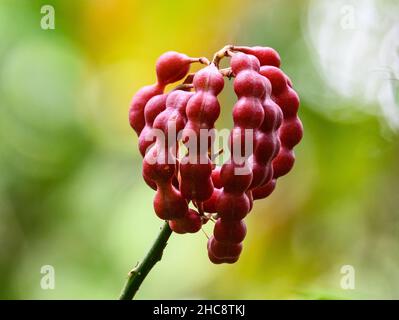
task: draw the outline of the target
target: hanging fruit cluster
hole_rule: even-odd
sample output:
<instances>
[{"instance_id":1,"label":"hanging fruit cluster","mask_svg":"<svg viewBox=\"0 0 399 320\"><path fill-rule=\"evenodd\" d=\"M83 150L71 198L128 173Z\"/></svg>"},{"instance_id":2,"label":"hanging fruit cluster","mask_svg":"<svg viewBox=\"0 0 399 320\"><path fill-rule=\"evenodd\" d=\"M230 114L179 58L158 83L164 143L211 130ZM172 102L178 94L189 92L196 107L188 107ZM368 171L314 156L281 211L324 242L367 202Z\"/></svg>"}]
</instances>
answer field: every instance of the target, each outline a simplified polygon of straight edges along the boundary
<instances>
[{"instance_id":1,"label":"hanging fruit cluster","mask_svg":"<svg viewBox=\"0 0 399 320\"><path fill-rule=\"evenodd\" d=\"M237 261L242 250L242 243L246 235L244 219L252 208L254 200L266 198L273 192L278 178L288 173L294 165L295 157L293 149L301 140L303 133L302 123L298 117L299 97L292 87L291 81L280 68L280 57L274 49L267 47L250 47L229 45L217 52L211 63L205 58L192 58L178 52L167 52L159 57L156 64L157 83L142 88L134 95L129 112L129 121L139 138L139 150L143 157L143 177L146 183L156 191L154 199L154 211L160 219L167 220L171 229L177 233L196 233L209 219L215 222L213 234L208 241L208 257L214 263L233 263ZM234 78L234 89L237 99L232 111L234 125L230 132L228 146L229 159L221 167L212 163L215 158L212 153L215 134L215 123L220 113L220 105L217 97L223 89L225 77ZM191 63L200 63L206 66L194 74L188 74ZM219 69L219 62L224 57L231 57L229 68ZM166 85L184 80L169 92L165 92ZM186 153L179 157L179 149L184 145ZM191 201L193 208L188 207Z\"/></svg>"}]
</instances>

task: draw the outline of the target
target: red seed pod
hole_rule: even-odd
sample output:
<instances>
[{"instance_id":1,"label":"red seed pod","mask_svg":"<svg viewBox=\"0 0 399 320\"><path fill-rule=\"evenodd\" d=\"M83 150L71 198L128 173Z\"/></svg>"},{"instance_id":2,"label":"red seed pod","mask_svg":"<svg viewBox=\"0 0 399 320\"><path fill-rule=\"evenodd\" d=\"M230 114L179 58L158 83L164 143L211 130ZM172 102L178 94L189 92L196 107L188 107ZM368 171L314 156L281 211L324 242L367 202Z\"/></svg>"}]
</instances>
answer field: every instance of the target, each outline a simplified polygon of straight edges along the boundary
<instances>
[{"instance_id":1,"label":"red seed pod","mask_svg":"<svg viewBox=\"0 0 399 320\"><path fill-rule=\"evenodd\" d=\"M253 180L249 189L252 190L260 185L268 183L272 178L273 174L272 161L276 156L280 148L280 143L278 135L278 130L282 122L283 117L282 112L276 103L273 102L270 95L271 91L270 90L264 95L263 106L265 115L264 120L259 129L255 138L256 144L255 142L256 147L252 161L252 168L254 177L257 176ZM267 78L264 78L267 84L271 89L271 85Z\"/></svg>"},{"instance_id":2,"label":"red seed pod","mask_svg":"<svg viewBox=\"0 0 399 320\"><path fill-rule=\"evenodd\" d=\"M225 243L241 243L244 239L246 235L247 230L244 221L227 221L220 219L218 219L215 224L214 231L214 237L218 242Z\"/></svg>"},{"instance_id":3,"label":"red seed pod","mask_svg":"<svg viewBox=\"0 0 399 320\"><path fill-rule=\"evenodd\" d=\"M221 190L217 188L214 188L213 191L212 196L207 200L203 202L203 208L205 212L212 213L216 213L217 211L217 206L219 197L221 193Z\"/></svg>"},{"instance_id":4,"label":"red seed pod","mask_svg":"<svg viewBox=\"0 0 399 320\"><path fill-rule=\"evenodd\" d=\"M175 173L176 169L176 164L172 164L167 160L172 156L164 149L158 148L161 144L156 143L145 156L143 160L143 176L147 177L149 180L156 181L166 182L172 179Z\"/></svg>"},{"instance_id":5,"label":"red seed pod","mask_svg":"<svg viewBox=\"0 0 399 320\"><path fill-rule=\"evenodd\" d=\"M299 97L295 91L292 88L288 87L288 89L275 96L273 96L274 101L278 104L282 111L285 119L298 116L297 115L297 113L299 108L300 100L299 102Z\"/></svg>"},{"instance_id":6,"label":"red seed pod","mask_svg":"<svg viewBox=\"0 0 399 320\"><path fill-rule=\"evenodd\" d=\"M215 167L212 172L212 174L211 176L214 187L219 189L222 188L222 184L220 176L221 168L220 166L215 166Z\"/></svg>"},{"instance_id":7,"label":"red seed pod","mask_svg":"<svg viewBox=\"0 0 399 320\"><path fill-rule=\"evenodd\" d=\"M231 59L230 64L233 74L237 75L242 71L248 70L252 70L258 72L259 72L260 68L260 64L258 59L255 56L251 55L247 55L239 52L235 54L234 54Z\"/></svg>"},{"instance_id":8,"label":"red seed pod","mask_svg":"<svg viewBox=\"0 0 399 320\"><path fill-rule=\"evenodd\" d=\"M259 131L256 136L257 142L257 147L254 153L256 160L260 165L267 166L276 155L277 152L279 151L280 145L278 138L277 133L273 134L274 132L269 133L261 131Z\"/></svg>"},{"instance_id":9,"label":"red seed pod","mask_svg":"<svg viewBox=\"0 0 399 320\"><path fill-rule=\"evenodd\" d=\"M187 120L182 139L185 142L188 149L188 154L181 160L180 167L180 189L183 195L188 199L198 202L203 202L211 197L214 189L211 176L212 174L212 164L209 158L208 151L210 149L212 138L205 135L206 146L202 144L204 131L207 134L214 129L214 124L220 113L220 106L216 96L220 93L224 85L224 78L214 64L211 64L196 73L193 80L193 84L196 92L187 104L186 110Z\"/></svg>"},{"instance_id":10,"label":"red seed pod","mask_svg":"<svg viewBox=\"0 0 399 320\"><path fill-rule=\"evenodd\" d=\"M251 209L253 204L252 193L248 190L253 180L252 162L253 154L258 142L257 135L265 117L263 102L266 96L270 95L271 87L264 78L258 73L260 66L258 59L253 56L240 53L232 55L231 64L232 73L235 74L234 87L238 100L233 109L233 116L234 126L229 138L229 145L231 161L223 165L220 172L220 180L223 187L218 195L216 207L219 219L214 228L214 238L210 239L208 248L210 260L216 263L237 261L242 248L241 242L244 238L246 231L245 226L242 221ZM250 131L251 135L247 135Z\"/></svg>"},{"instance_id":11,"label":"red seed pod","mask_svg":"<svg viewBox=\"0 0 399 320\"><path fill-rule=\"evenodd\" d=\"M243 70L238 73L234 81L234 91L238 97L245 97L262 98L265 94L267 89L265 83L263 76L256 71L249 69Z\"/></svg>"},{"instance_id":12,"label":"red seed pod","mask_svg":"<svg viewBox=\"0 0 399 320\"><path fill-rule=\"evenodd\" d=\"M233 110L233 120L235 124L239 127L252 128L258 128L262 124L264 117L264 112L262 104L257 98L253 97L247 97L245 96L237 101Z\"/></svg>"},{"instance_id":13,"label":"red seed pod","mask_svg":"<svg viewBox=\"0 0 399 320\"><path fill-rule=\"evenodd\" d=\"M162 93L164 89L164 85L156 84L155 85L151 85L141 88L133 97L132 101L130 105L129 116L129 121L131 126L139 136L141 132L145 125L144 112L144 108L147 102L153 97Z\"/></svg>"},{"instance_id":14,"label":"red seed pod","mask_svg":"<svg viewBox=\"0 0 399 320\"><path fill-rule=\"evenodd\" d=\"M189 233L195 233L199 231L201 229L202 225L202 220L198 212L192 209L189 209L185 216L182 218L169 221L169 225L171 229L175 232L180 234Z\"/></svg>"},{"instance_id":15,"label":"red seed pod","mask_svg":"<svg viewBox=\"0 0 399 320\"><path fill-rule=\"evenodd\" d=\"M168 84L173 83L182 79L186 76L189 71L191 63L200 61L200 58L191 58L184 54L173 51L169 51L161 55L158 59L156 63L156 71L158 82L165 85Z\"/></svg>"},{"instance_id":16,"label":"red seed pod","mask_svg":"<svg viewBox=\"0 0 399 320\"><path fill-rule=\"evenodd\" d=\"M282 70L276 67L270 66L262 66L260 69L260 74L267 78L271 83L272 85L272 94L275 96L282 92L286 90L287 86L287 79L285 75Z\"/></svg>"},{"instance_id":17,"label":"red seed pod","mask_svg":"<svg viewBox=\"0 0 399 320\"><path fill-rule=\"evenodd\" d=\"M263 199L267 197L274 191L276 184L276 179L274 179L272 180L266 184L254 189L252 192L253 198L255 200L259 199Z\"/></svg>"},{"instance_id":18,"label":"red seed pod","mask_svg":"<svg viewBox=\"0 0 399 320\"><path fill-rule=\"evenodd\" d=\"M182 194L186 199L198 201L202 202L210 198L212 195L214 189L211 177L212 171L212 164L210 160L206 157L204 157L198 156L193 160L189 159L189 163L180 163L180 190Z\"/></svg>"},{"instance_id":19,"label":"red seed pod","mask_svg":"<svg viewBox=\"0 0 399 320\"><path fill-rule=\"evenodd\" d=\"M227 258L234 258L239 257L240 254L242 250L242 244L240 243L222 243L218 241L212 236L209 240L209 249L215 257L220 259Z\"/></svg>"},{"instance_id":20,"label":"red seed pod","mask_svg":"<svg viewBox=\"0 0 399 320\"><path fill-rule=\"evenodd\" d=\"M260 65L267 65L271 66L280 67L281 61L280 57L276 50L272 49L274 48L257 46L252 47L240 46L234 46L233 50L239 51L248 54L250 54L258 58Z\"/></svg>"},{"instance_id":21,"label":"red seed pod","mask_svg":"<svg viewBox=\"0 0 399 320\"><path fill-rule=\"evenodd\" d=\"M154 209L158 217L163 220L169 220L183 218L186 214L188 210L188 206L187 201L183 198L178 190L170 183L161 183L157 185L158 189L157 190L154 199Z\"/></svg>"},{"instance_id":22,"label":"red seed pod","mask_svg":"<svg viewBox=\"0 0 399 320\"><path fill-rule=\"evenodd\" d=\"M205 91L201 92L201 91L194 95L187 107L186 111L186 115L189 120L196 123L201 124L199 123L207 124L207 126L204 126L204 130L208 127L212 128L215 122L218 118L220 114L220 106L216 96L213 93Z\"/></svg>"},{"instance_id":23,"label":"red seed pod","mask_svg":"<svg viewBox=\"0 0 399 320\"><path fill-rule=\"evenodd\" d=\"M278 68L271 66L262 66L259 73L269 79L272 85L272 100L278 105L282 112L283 116L283 120L279 132L279 138L281 146L279 152L272 162L273 172L273 180L264 182L264 184L253 190L254 199L258 199L266 197L275 189L276 179L288 173L293 167L295 160L295 155L293 149L300 141L303 135L303 127L301 122L297 115L299 104L299 97L292 88L291 80Z\"/></svg>"},{"instance_id":24,"label":"red seed pod","mask_svg":"<svg viewBox=\"0 0 399 320\"><path fill-rule=\"evenodd\" d=\"M164 132L166 141L172 137L174 142L170 141L171 144L176 144L177 140L177 135L184 127L186 123L185 110L187 104L190 99L194 93L180 90L176 90L169 94L166 103L166 108L155 118L153 126L154 128L162 130Z\"/></svg>"},{"instance_id":25,"label":"red seed pod","mask_svg":"<svg viewBox=\"0 0 399 320\"><path fill-rule=\"evenodd\" d=\"M210 65L202 69L195 74L193 81L194 88L198 91L204 91L213 93L214 96L217 96L223 89L224 85L224 81L223 77L218 70L214 64L210 64Z\"/></svg>"},{"instance_id":26,"label":"red seed pod","mask_svg":"<svg viewBox=\"0 0 399 320\"><path fill-rule=\"evenodd\" d=\"M264 114L264 120L262 124L261 125L260 130L264 132L270 132L274 130L276 130L281 126L283 118L283 114L281 110L277 104L269 97L271 96L267 96L263 102Z\"/></svg>"},{"instance_id":27,"label":"red seed pod","mask_svg":"<svg viewBox=\"0 0 399 320\"><path fill-rule=\"evenodd\" d=\"M143 174L143 176L142 174L144 180L149 187L156 191L157 190L157 186L155 182L148 177L148 176Z\"/></svg>"},{"instance_id":28,"label":"red seed pod","mask_svg":"<svg viewBox=\"0 0 399 320\"><path fill-rule=\"evenodd\" d=\"M296 118L291 118L287 119L281 127L280 130L279 134L280 136L280 140L284 142L284 146L289 149L293 149L301 140L303 135L303 127L301 122L299 118L295 117Z\"/></svg>"},{"instance_id":29,"label":"red seed pod","mask_svg":"<svg viewBox=\"0 0 399 320\"><path fill-rule=\"evenodd\" d=\"M229 136L228 147L230 151L232 161L236 161L238 163L242 162L252 154L256 146L254 144L254 135L256 135L256 130L250 128L246 128L235 126L231 131Z\"/></svg>"},{"instance_id":30,"label":"red seed pod","mask_svg":"<svg viewBox=\"0 0 399 320\"><path fill-rule=\"evenodd\" d=\"M279 135L280 141L282 146L278 155L273 161L274 174L274 178L277 178L289 172L293 166L295 159L294 152L292 151L293 147L299 143L303 135L303 127L301 122L297 116L297 112L299 107L299 97L289 84L287 76L279 69L274 67L261 67L260 73L270 80L272 85L272 99L275 101L282 111L284 118Z\"/></svg>"},{"instance_id":31,"label":"red seed pod","mask_svg":"<svg viewBox=\"0 0 399 320\"><path fill-rule=\"evenodd\" d=\"M224 192L239 194L245 192L248 188L251 182L252 178L252 173L250 169L247 164L238 165L237 163L231 162L232 163L227 163L223 165L221 171L220 176L222 184L224 188Z\"/></svg>"},{"instance_id":32,"label":"red seed pod","mask_svg":"<svg viewBox=\"0 0 399 320\"><path fill-rule=\"evenodd\" d=\"M250 157L250 161L253 177L251 184L248 189L252 190L254 188L263 184L265 180L270 180L272 176L272 167L269 163L263 164L261 162L256 161L254 157Z\"/></svg>"},{"instance_id":33,"label":"red seed pod","mask_svg":"<svg viewBox=\"0 0 399 320\"><path fill-rule=\"evenodd\" d=\"M210 244L209 240L207 244L208 252L208 256L210 261L215 264L227 263L231 264L237 262L239 258L239 256L231 258L217 258L212 252L210 248Z\"/></svg>"},{"instance_id":34,"label":"red seed pod","mask_svg":"<svg viewBox=\"0 0 399 320\"><path fill-rule=\"evenodd\" d=\"M231 221L234 220L241 220L245 218L249 211L251 206L250 200L246 193L240 194L235 194L223 192L223 188L218 200L217 205L217 213L222 219Z\"/></svg>"},{"instance_id":35,"label":"red seed pod","mask_svg":"<svg viewBox=\"0 0 399 320\"><path fill-rule=\"evenodd\" d=\"M159 157L159 155L156 148L154 148L147 153L146 157L143 161L143 168L142 173L144 180L152 189L157 190L157 185L154 180L164 182L168 181L173 178L175 170L175 165L168 165L162 164L157 162L158 157L162 159L162 156Z\"/></svg>"},{"instance_id":36,"label":"red seed pod","mask_svg":"<svg viewBox=\"0 0 399 320\"><path fill-rule=\"evenodd\" d=\"M302 140L303 126L298 117L299 97L292 88L292 82L279 68L280 58L277 52L267 47L243 47L227 46L215 55L215 61L223 55L231 55L231 71L220 70L212 63L184 81L182 85L167 94L163 93L166 85L183 79L189 71L192 62L206 62L204 58L191 58L178 52L168 52L159 57L156 65L157 83L140 89L133 98L129 114L130 123L139 136L139 148L143 158L143 177L147 184L156 191L154 199L154 209L158 217L169 222L170 228L177 233L195 233L211 218L203 212L212 213L216 220L213 235L208 242L208 257L214 263L235 263L239 258L247 229L243 220L252 208L254 200L266 197L274 190L277 178L291 170L295 159L293 148ZM215 136L214 125L220 114L220 105L217 97L224 87L223 75L235 78L233 86L238 99L232 111L234 126L230 133L228 147L230 158L222 167L215 167L211 160L212 146ZM180 139L189 152L181 159L177 159ZM199 212L188 207L191 199Z\"/></svg>"},{"instance_id":37,"label":"red seed pod","mask_svg":"<svg viewBox=\"0 0 399 320\"><path fill-rule=\"evenodd\" d=\"M154 121L158 114L165 110L166 106L167 94L160 94L162 95L157 95L151 98L147 103L145 107L145 125L141 132L139 136L139 149L142 156L144 157L146 152L149 148L155 141L155 137L152 134L151 135Z\"/></svg>"},{"instance_id":38,"label":"red seed pod","mask_svg":"<svg viewBox=\"0 0 399 320\"><path fill-rule=\"evenodd\" d=\"M189 71L190 63L197 62L206 63L206 58L191 58L184 54L172 51L169 51L160 56L157 60L156 65L157 83L152 85L146 86L140 89L134 96L131 103L129 113L129 121L131 126L139 136L145 125L144 109L148 101L153 97L162 93L167 85L180 80L186 76Z\"/></svg>"},{"instance_id":39,"label":"red seed pod","mask_svg":"<svg viewBox=\"0 0 399 320\"><path fill-rule=\"evenodd\" d=\"M275 159L273 161L273 178L278 178L282 176L287 174L292 168L294 164L295 160L295 155L293 151L285 148L281 148L279 153Z\"/></svg>"},{"instance_id":40,"label":"red seed pod","mask_svg":"<svg viewBox=\"0 0 399 320\"><path fill-rule=\"evenodd\" d=\"M174 149L177 141L176 136L168 141L164 141L158 137L155 143L146 154L143 161L143 175L146 181L156 184L156 194L154 200L154 209L159 218L166 220L177 219L183 218L188 213L188 205L187 201L181 194L179 190L175 188L174 183L176 179L176 150ZM162 128L166 131L168 127L169 119L164 115L169 115L170 119L180 109L169 106L167 100L166 105L166 109L160 114L156 118L154 122L154 127ZM178 106L177 102L174 106Z\"/></svg>"}]
</instances>

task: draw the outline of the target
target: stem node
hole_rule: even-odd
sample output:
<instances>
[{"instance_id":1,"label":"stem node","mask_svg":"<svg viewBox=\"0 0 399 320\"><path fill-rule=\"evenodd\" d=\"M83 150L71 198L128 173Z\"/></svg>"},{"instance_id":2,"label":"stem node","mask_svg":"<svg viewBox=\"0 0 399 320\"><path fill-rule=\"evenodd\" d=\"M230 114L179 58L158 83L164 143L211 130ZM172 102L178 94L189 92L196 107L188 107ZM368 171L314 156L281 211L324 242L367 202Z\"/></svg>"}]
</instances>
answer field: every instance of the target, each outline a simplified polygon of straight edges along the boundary
<instances>
[{"instance_id":1,"label":"stem node","mask_svg":"<svg viewBox=\"0 0 399 320\"><path fill-rule=\"evenodd\" d=\"M131 270L128 275L128 278L120 296L120 300L129 300L133 299L139 288L142 283L148 274L157 262L161 260L163 252L172 233L172 232L167 221L166 220L163 226L160 231L156 240L144 259L141 263L137 263L136 267Z\"/></svg>"}]
</instances>

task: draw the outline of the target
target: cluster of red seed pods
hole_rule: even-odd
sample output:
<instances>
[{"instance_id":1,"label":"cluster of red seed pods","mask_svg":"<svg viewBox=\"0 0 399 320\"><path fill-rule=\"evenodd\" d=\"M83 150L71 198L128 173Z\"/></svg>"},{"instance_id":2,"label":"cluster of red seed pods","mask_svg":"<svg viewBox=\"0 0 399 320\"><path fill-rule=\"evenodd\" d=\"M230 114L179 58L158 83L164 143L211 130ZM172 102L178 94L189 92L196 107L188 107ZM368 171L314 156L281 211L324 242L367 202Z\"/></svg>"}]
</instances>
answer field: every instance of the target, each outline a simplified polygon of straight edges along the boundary
<instances>
[{"instance_id":1,"label":"cluster of red seed pods","mask_svg":"<svg viewBox=\"0 0 399 320\"><path fill-rule=\"evenodd\" d=\"M139 150L143 157L143 177L147 184L156 191L154 199L154 210L158 217L169 222L170 228L177 233L195 233L209 220L215 222L213 235L208 240L208 257L214 263L233 263L238 260L242 249L242 242L246 235L246 226L243 220L252 208L254 200L266 197L274 190L276 179L288 173L294 164L293 148L302 139L303 127L297 115L299 99L289 79L280 68L280 57L274 49L266 47L227 46L216 53L211 63L205 58L191 58L178 52L168 52L160 56L156 64L157 82L138 91L133 98L129 114L130 124L139 137ZM223 89L225 76L234 78L234 90L238 99L232 110L234 127L230 131L228 146L229 159L220 167L213 163L212 147L215 135L215 123L220 113L220 105L217 97ZM194 61L207 65L194 74L188 74L190 66ZM230 68L219 70L219 60L224 57L231 57ZM168 93L164 92L166 86L184 79L183 83ZM188 152L179 157L179 148L184 145Z\"/></svg>"}]
</instances>

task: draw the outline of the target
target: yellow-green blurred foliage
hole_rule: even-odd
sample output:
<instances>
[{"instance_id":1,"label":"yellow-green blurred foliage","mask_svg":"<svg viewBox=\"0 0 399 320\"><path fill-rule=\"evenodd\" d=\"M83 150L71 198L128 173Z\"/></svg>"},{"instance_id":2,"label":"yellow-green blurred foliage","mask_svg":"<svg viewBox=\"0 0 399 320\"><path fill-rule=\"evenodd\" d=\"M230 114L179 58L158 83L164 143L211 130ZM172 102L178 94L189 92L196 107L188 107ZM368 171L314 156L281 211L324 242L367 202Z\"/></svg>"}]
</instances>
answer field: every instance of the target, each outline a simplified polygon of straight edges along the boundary
<instances>
[{"instance_id":1,"label":"yellow-green blurred foliage","mask_svg":"<svg viewBox=\"0 0 399 320\"><path fill-rule=\"evenodd\" d=\"M384 99L363 99L363 94L351 95L352 89L367 80L350 78L351 74L368 68L355 55L363 48L337 41L339 36L356 39L357 33L348 34L331 20L312 17L309 12L317 13L315 1L270 0L248 1L214 1L58 0L1 0L0 5L0 298L47 299L72 298L117 298L127 273L146 252L162 224L152 211L152 192L141 179L141 158L137 149L137 137L128 125L127 112L131 97L141 86L154 82L154 62L159 55L168 50L180 51L192 56L210 56L225 44L274 46L281 54L283 70L290 75L301 98L300 116L304 123L305 133L303 141L296 149L297 161L293 172L279 180L276 191L268 199L257 202L248 218L248 234L240 260L237 264L217 266L210 263L207 256L205 235L200 232L194 235L172 235L161 263L156 266L141 288L137 298L175 299L200 298L268 299L273 298L399 298L399 160L398 130L393 120L398 111L384 112ZM219 127L231 126L230 112L236 98L229 83L221 97L223 111ZM356 273L356 290L342 290L340 268L348 264L354 266ZM40 286L42 265L54 265L56 284L55 290L43 290ZM40 9L45 3L55 7L55 30L42 30ZM383 72L383 79L397 91L397 76L389 64L378 63L373 73ZM379 1L378 10L399 12L393 1ZM339 71L350 80L331 79L329 69ZM356 14L372 1L353 4ZM353 58L350 64L342 65L338 54ZM364 40L368 43L374 41L370 33ZM211 222L204 227L210 234ZM337 84L350 92L344 94ZM378 56L377 46L370 49Z\"/></svg>"}]
</instances>

